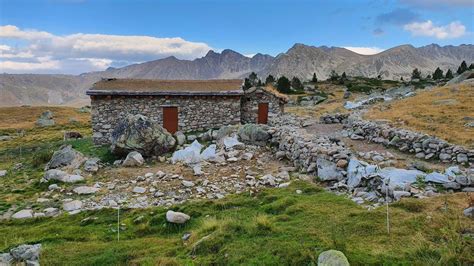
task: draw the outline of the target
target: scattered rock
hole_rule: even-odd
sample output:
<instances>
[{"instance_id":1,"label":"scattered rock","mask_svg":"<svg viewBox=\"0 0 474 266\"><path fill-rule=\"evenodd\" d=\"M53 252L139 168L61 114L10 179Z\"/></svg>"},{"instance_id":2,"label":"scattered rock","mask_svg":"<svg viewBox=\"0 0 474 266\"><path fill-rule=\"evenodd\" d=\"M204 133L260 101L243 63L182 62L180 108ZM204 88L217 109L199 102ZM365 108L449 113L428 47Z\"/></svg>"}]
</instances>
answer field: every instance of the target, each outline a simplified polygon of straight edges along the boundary
<instances>
[{"instance_id":1,"label":"scattered rock","mask_svg":"<svg viewBox=\"0 0 474 266\"><path fill-rule=\"evenodd\" d=\"M123 162L122 165L126 167L131 167L140 166L144 164L144 160L142 156L139 152L135 151L133 151L129 153L126 158Z\"/></svg>"},{"instance_id":2,"label":"scattered rock","mask_svg":"<svg viewBox=\"0 0 474 266\"><path fill-rule=\"evenodd\" d=\"M3 177L7 175L7 170L0 170L0 177Z\"/></svg>"},{"instance_id":3,"label":"scattered rock","mask_svg":"<svg viewBox=\"0 0 474 266\"><path fill-rule=\"evenodd\" d=\"M29 209L27 209L19 211L14 214L13 214L11 218L16 219L22 219L33 218L33 211Z\"/></svg>"},{"instance_id":4,"label":"scattered rock","mask_svg":"<svg viewBox=\"0 0 474 266\"><path fill-rule=\"evenodd\" d=\"M99 188L84 186L80 186L73 189L74 194L75 193L81 195L89 194L93 194L100 190L99 189Z\"/></svg>"},{"instance_id":5,"label":"scattered rock","mask_svg":"<svg viewBox=\"0 0 474 266\"><path fill-rule=\"evenodd\" d=\"M63 209L66 211L70 211L68 212L79 210L82 208L83 203L79 200L73 200L71 201L67 201L63 203Z\"/></svg>"},{"instance_id":6,"label":"scattered rock","mask_svg":"<svg viewBox=\"0 0 474 266\"><path fill-rule=\"evenodd\" d=\"M265 145L268 140L269 140L271 136L270 135L267 131L264 125L256 124L245 124L239 128L238 135L241 141L246 144L257 145L261 145L261 146Z\"/></svg>"},{"instance_id":7,"label":"scattered rock","mask_svg":"<svg viewBox=\"0 0 474 266\"><path fill-rule=\"evenodd\" d=\"M134 187L132 191L134 193L142 194L146 192L146 188L142 187L137 187L139 186L135 187Z\"/></svg>"},{"instance_id":8,"label":"scattered rock","mask_svg":"<svg viewBox=\"0 0 474 266\"><path fill-rule=\"evenodd\" d=\"M64 145L57 151L55 151L51 159L45 167L45 170L53 169L70 170L79 169L82 164L85 160L84 156L79 152L73 149L71 145Z\"/></svg>"},{"instance_id":9,"label":"scattered rock","mask_svg":"<svg viewBox=\"0 0 474 266\"><path fill-rule=\"evenodd\" d=\"M237 136L232 136L234 137L224 137L223 140L224 147L228 150L230 149L234 149L241 150L245 148L245 144L238 141Z\"/></svg>"},{"instance_id":10,"label":"scattered rock","mask_svg":"<svg viewBox=\"0 0 474 266\"><path fill-rule=\"evenodd\" d=\"M318 258L318 266L348 266L350 265L346 257L342 252L335 250L329 250L321 253Z\"/></svg>"},{"instance_id":11,"label":"scattered rock","mask_svg":"<svg viewBox=\"0 0 474 266\"><path fill-rule=\"evenodd\" d=\"M316 163L317 165L317 176L323 181L335 180L339 180L343 178L341 171L337 170L337 167L335 163L322 158L318 158Z\"/></svg>"},{"instance_id":12,"label":"scattered rock","mask_svg":"<svg viewBox=\"0 0 474 266\"><path fill-rule=\"evenodd\" d=\"M174 134L175 136L177 141L177 145L182 146L186 141L186 137L183 132L179 131L178 131Z\"/></svg>"},{"instance_id":13,"label":"scattered rock","mask_svg":"<svg viewBox=\"0 0 474 266\"><path fill-rule=\"evenodd\" d=\"M186 223L190 218L190 216L184 213L180 212L176 212L169 210L166 214L166 220L171 223L182 224Z\"/></svg>"},{"instance_id":14,"label":"scattered rock","mask_svg":"<svg viewBox=\"0 0 474 266\"><path fill-rule=\"evenodd\" d=\"M463 212L464 216L471 218L473 218L474 216L474 207L468 207L470 208L466 208Z\"/></svg>"},{"instance_id":15,"label":"scattered rock","mask_svg":"<svg viewBox=\"0 0 474 266\"><path fill-rule=\"evenodd\" d=\"M83 179L85 178L79 175L71 175L61 170L55 169L51 169L47 171L46 170L44 177L44 179L48 181L51 180L55 180L67 183L72 183L81 181L85 180Z\"/></svg>"},{"instance_id":16,"label":"scattered rock","mask_svg":"<svg viewBox=\"0 0 474 266\"><path fill-rule=\"evenodd\" d=\"M97 172L99 169L99 164L98 164L100 160L99 158L92 158L87 160L86 160L84 164L84 170L88 172Z\"/></svg>"}]
</instances>

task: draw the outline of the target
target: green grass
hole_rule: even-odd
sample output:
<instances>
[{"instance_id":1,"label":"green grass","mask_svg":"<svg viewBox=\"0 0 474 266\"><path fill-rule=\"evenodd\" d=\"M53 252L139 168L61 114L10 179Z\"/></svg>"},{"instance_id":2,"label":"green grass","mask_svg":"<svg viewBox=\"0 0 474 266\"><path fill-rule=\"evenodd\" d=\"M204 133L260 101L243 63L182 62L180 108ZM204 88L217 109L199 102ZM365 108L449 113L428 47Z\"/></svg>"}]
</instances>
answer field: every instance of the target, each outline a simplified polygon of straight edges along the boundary
<instances>
[{"instance_id":1,"label":"green grass","mask_svg":"<svg viewBox=\"0 0 474 266\"><path fill-rule=\"evenodd\" d=\"M240 264L263 265L313 265L319 253L328 249L343 250L352 265L383 264L412 265L428 264L468 264L474 261L472 250L474 240L461 237L460 233L468 224L452 209L431 211L430 219L422 210L434 204L426 200L416 200L424 207L413 210L410 203L391 207L391 234L387 234L385 227L385 208L368 211L345 198L325 191L314 185L299 181L284 189L267 189L253 197L246 195L234 195L218 201L194 201L172 208L190 214L192 219L185 225L173 225L165 221L165 208L156 208L141 210L122 210L120 241L116 240L116 210L107 210L84 212L74 216L63 215L59 217L22 221L0 221L0 252L23 243L43 243L41 263L47 265L119 265L138 264L149 265L164 264L231 265ZM187 241L181 241L182 234L191 232L191 238ZM304 193L296 194L295 189L301 189Z\"/></svg>"}]
</instances>

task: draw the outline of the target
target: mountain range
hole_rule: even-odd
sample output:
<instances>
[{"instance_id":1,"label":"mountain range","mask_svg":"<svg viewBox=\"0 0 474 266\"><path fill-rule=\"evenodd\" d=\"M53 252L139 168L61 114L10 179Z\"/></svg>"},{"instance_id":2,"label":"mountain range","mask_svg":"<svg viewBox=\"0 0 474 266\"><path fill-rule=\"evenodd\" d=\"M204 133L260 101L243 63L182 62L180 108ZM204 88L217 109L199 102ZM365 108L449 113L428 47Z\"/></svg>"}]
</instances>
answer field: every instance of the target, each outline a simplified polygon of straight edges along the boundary
<instances>
[{"instance_id":1,"label":"mountain range","mask_svg":"<svg viewBox=\"0 0 474 266\"><path fill-rule=\"evenodd\" d=\"M269 73L277 77L283 75L290 78L294 76L304 79L309 79L315 72L319 79L326 79L332 70L341 73L345 71L348 76L360 76L375 77L380 75L385 79L393 79L408 78L414 68L418 68L424 75L431 74L438 67L445 71L449 68L454 72L464 59L468 64L474 62L474 45L444 46L433 44L417 48L410 45L403 45L395 47L374 55L361 55L344 48L323 46L318 47L301 44L296 44L286 52L280 54L275 57L259 53L251 57L247 57L230 49L217 53L211 50L203 57L192 60L180 60L173 56L162 59L127 66L120 68L109 68L105 71L85 73L78 75L1 74L0 75L0 106L31 105L82 105L88 102L85 92L93 83L103 78L181 79L214 79L243 78L252 72L256 72L263 80Z\"/></svg>"}]
</instances>

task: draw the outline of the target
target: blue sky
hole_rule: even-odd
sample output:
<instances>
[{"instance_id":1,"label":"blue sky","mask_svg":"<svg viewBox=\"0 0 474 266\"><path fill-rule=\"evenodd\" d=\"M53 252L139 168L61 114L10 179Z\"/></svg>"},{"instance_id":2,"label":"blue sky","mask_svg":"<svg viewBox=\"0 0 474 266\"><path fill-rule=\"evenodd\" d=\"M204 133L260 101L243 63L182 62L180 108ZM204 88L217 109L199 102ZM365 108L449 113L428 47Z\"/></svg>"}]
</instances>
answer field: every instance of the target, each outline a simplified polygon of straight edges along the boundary
<instances>
[{"instance_id":1,"label":"blue sky","mask_svg":"<svg viewBox=\"0 0 474 266\"><path fill-rule=\"evenodd\" d=\"M157 59L173 55L182 59L192 59L203 56L210 48L218 51L228 48L249 56L258 52L273 55L287 51L295 42L318 46L324 45L331 46L348 47L357 52L369 54L403 44L411 44L417 47L433 43L444 45L473 44L474 0L432 0L290 1L249 0L193 1L171 0L167 1L81 0L17 0L13 1L0 0L0 72L17 73L79 73L104 69L109 66L117 66Z\"/></svg>"}]
</instances>

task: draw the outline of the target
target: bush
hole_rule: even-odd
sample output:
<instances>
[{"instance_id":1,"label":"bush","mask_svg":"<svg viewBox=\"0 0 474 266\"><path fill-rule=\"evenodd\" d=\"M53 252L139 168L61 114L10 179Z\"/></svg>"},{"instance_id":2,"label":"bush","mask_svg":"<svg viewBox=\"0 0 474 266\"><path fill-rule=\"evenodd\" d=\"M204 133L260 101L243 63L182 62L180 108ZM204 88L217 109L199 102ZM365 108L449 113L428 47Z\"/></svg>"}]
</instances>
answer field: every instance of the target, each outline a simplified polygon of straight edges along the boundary
<instances>
[{"instance_id":1,"label":"bush","mask_svg":"<svg viewBox=\"0 0 474 266\"><path fill-rule=\"evenodd\" d=\"M53 151L49 149L45 149L47 150L42 150L35 152L32 158L32 166L36 168L41 167L45 164L49 162L49 161L52 157L53 153Z\"/></svg>"}]
</instances>

